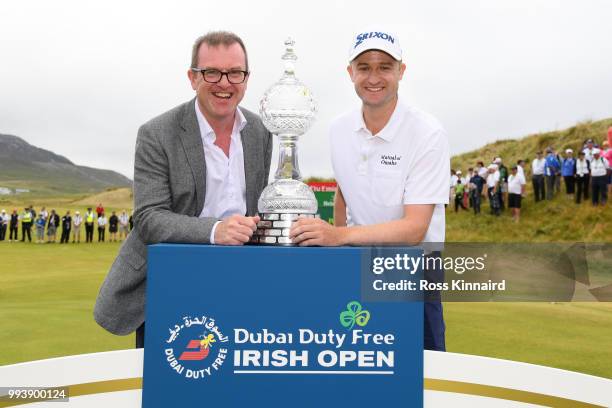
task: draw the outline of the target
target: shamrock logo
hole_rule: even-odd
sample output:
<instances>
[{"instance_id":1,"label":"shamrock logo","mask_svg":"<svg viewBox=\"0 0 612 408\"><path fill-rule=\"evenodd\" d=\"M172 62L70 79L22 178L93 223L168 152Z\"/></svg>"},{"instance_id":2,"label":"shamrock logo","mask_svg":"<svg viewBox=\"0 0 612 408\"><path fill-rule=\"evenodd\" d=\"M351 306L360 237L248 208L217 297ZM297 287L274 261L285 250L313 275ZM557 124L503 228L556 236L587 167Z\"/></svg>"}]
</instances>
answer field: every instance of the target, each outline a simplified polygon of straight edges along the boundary
<instances>
[{"instance_id":1,"label":"shamrock logo","mask_svg":"<svg viewBox=\"0 0 612 408\"><path fill-rule=\"evenodd\" d=\"M362 310L362 306L358 301L353 301L347 304L347 310L340 313L340 323L349 330L353 328L355 324L362 327L366 325L370 318L370 312L366 310Z\"/></svg>"}]
</instances>

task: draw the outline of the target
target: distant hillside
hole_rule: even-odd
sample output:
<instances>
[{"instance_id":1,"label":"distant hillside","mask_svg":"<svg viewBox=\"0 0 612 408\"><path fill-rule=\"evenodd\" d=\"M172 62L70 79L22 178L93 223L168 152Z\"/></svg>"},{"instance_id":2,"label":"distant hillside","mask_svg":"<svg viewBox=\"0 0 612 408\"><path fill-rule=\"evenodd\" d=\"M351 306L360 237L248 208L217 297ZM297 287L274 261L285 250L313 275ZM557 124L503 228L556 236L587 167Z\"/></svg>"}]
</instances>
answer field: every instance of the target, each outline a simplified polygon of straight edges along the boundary
<instances>
[{"instance_id":1,"label":"distant hillside","mask_svg":"<svg viewBox=\"0 0 612 408\"><path fill-rule=\"evenodd\" d=\"M73 206L77 205L85 207L89 206L94 207L99 203L102 203L106 208L110 209L110 208L118 210L123 209L129 210L133 208L133 193L131 188L122 188L121 189L117 189L106 191L80 199L69 204Z\"/></svg>"},{"instance_id":2,"label":"distant hillside","mask_svg":"<svg viewBox=\"0 0 612 408\"><path fill-rule=\"evenodd\" d=\"M132 183L130 179L114 171L76 165L65 157L50 151L33 146L16 136L0 134L0 187L27 189L33 194L39 195L56 194L93 193L110 188L131 187Z\"/></svg>"},{"instance_id":3,"label":"distant hillside","mask_svg":"<svg viewBox=\"0 0 612 408\"><path fill-rule=\"evenodd\" d=\"M592 139L598 144L607 139L607 130L612 124L612 118L597 121L586 121L564 130L533 134L520 139L500 140L475 150L451 157L451 165L453 169L461 169L465 172L469 167L474 167L477 161L482 161L487 165L497 156L501 157L505 165L515 164L518 159L527 159L529 167L537 151L546 149L550 145L562 154L565 149L570 148L577 152L582 146L585 140Z\"/></svg>"},{"instance_id":4,"label":"distant hillside","mask_svg":"<svg viewBox=\"0 0 612 408\"><path fill-rule=\"evenodd\" d=\"M577 205L565 196L565 186L561 182L561 193L556 195L552 201L546 201L535 204L530 176L530 167L536 151L551 146L561 153L567 148L572 148L576 152L580 149L586 139L593 139L597 144L606 139L607 130L612 124L612 118L594 122L583 122L565 130L530 135L518 140L503 140L488 144L479 149L452 157L451 164L453 169L463 169L464 175L467 168L475 166L477 161L483 161L487 166L495 156L500 156L506 165L514 164L519 158L527 159L527 196L523 203L520 223L513 223L508 209L499 218L490 215L488 201L483 199L482 214L474 216L472 211L454 212L453 203L447 207L447 242L571 242L575 241L592 242L611 242L610 229L612 222L612 201L605 207L592 207L589 201Z\"/></svg>"}]
</instances>

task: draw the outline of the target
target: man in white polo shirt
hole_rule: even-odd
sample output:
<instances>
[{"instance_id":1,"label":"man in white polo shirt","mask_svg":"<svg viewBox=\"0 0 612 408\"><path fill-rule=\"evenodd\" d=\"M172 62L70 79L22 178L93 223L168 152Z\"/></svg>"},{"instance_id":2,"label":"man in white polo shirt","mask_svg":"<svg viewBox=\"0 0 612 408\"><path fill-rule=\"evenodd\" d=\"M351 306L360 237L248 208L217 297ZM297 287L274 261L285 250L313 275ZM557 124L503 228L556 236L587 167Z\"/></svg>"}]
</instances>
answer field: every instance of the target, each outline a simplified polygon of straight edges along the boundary
<instances>
[{"instance_id":1,"label":"man in white polo shirt","mask_svg":"<svg viewBox=\"0 0 612 408\"><path fill-rule=\"evenodd\" d=\"M353 245L443 243L445 239L445 204L449 203L448 188L448 177L450 170L449 146L446 133L437 120L428 114L402 103L398 97L398 88L406 67L402 62L402 53L397 36L384 31L367 30L354 37L349 58L350 63L347 69L362 104L360 108L339 117L331 124L330 137L333 167L338 185L334 208L335 227L319 219L301 219L294 223L290 233L293 242L302 245L322 245L326 246ZM442 305L438 302L425 302L425 349L445 351ZM437 279L443 279L443 270L434 271Z\"/></svg>"}]
</instances>

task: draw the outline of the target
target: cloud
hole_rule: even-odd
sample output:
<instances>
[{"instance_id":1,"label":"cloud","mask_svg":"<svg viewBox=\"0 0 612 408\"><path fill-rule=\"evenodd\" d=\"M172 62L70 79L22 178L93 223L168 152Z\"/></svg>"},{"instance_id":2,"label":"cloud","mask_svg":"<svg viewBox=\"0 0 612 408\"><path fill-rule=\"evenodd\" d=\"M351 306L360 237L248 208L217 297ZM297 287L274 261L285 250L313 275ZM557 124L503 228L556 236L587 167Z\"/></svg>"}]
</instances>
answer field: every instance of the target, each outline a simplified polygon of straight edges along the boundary
<instances>
[{"instance_id":1,"label":"cloud","mask_svg":"<svg viewBox=\"0 0 612 408\"><path fill-rule=\"evenodd\" d=\"M612 55L608 52L612 29L608 21L612 5L604 1L450 1L373 3L369 1L328 1L323 8L316 3L275 1L253 2L240 0L232 6L195 1L177 2L110 2L91 4L77 1L6 3L0 21L0 55L4 56L0 84L0 132L16 134L31 143L64 155L78 164L114 169L131 178L136 130L144 122L194 96L186 77L192 41L207 30L222 28L237 32L246 41L253 73L243 105L256 112L263 92L281 76L283 41L289 34L296 40L297 76L310 87L320 104L316 123L300 142L300 166L304 175L332 176L327 140L327 128L334 116L359 105L345 70L350 34L377 21L399 33L408 69L400 90L403 99L437 116L448 130L453 154L479 147L488 141L569 126L579 120L611 117Z\"/></svg>"}]
</instances>

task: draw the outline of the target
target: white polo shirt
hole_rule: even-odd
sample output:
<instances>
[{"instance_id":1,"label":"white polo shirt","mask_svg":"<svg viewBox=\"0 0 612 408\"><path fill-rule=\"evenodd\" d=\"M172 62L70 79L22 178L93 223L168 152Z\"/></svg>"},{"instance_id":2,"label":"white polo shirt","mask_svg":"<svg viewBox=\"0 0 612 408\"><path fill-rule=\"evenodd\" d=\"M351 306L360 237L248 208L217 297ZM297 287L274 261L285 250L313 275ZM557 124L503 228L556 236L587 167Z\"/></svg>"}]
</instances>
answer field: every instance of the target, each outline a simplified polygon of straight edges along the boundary
<instances>
[{"instance_id":1,"label":"white polo shirt","mask_svg":"<svg viewBox=\"0 0 612 408\"><path fill-rule=\"evenodd\" d=\"M532 165L532 175L544 175L545 163L545 159L542 158L540 159L537 158L533 160Z\"/></svg>"},{"instance_id":2,"label":"white polo shirt","mask_svg":"<svg viewBox=\"0 0 612 408\"><path fill-rule=\"evenodd\" d=\"M516 176L511 174L508 179L508 192L512 194L519 194L519 196L522 192L522 187L525 183L526 184L523 177L518 174L518 171Z\"/></svg>"},{"instance_id":3,"label":"white polo shirt","mask_svg":"<svg viewBox=\"0 0 612 408\"><path fill-rule=\"evenodd\" d=\"M585 155L586 160L587 160L590 162L592 162L594 157L593 154L594 147L589 149L588 147L586 148L584 148L583 151Z\"/></svg>"},{"instance_id":4,"label":"white polo shirt","mask_svg":"<svg viewBox=\"0 0 612 408\"><path fill-rule=\"evenodd\" d=\"M592 177L596 177L605 176L607 173L607 169L609 166L608 160L600 156L597 160L594 156L590 164L591 174Z\"/></svg>"},{"instance_id":5,"label":"white polo shirt","mask_svg":"<svg viewBox=\"0 0 612 408\"><path fill-rule=\"evenodd\" d=\"M496 186L500 179L500 175L499 171L495 171L494 173L489 173L486 179L486 183L489 188L493 188Z\"/></svg>"},{"instance_id":6,"label":"white polo shirt","mask_svg":"<svg viewBox=\"0 0 612 408\"><path fill-rule=\"evenodd\" d=\"M361 109L355 110L336 119L330 127L330 139L332 160L335 176L347 205L347 225L367 225L383 223L403 218L405 205L416 204L435 204L433 215L423 242L445 242L445 205L449 202L448 188L450 168L450 154L446 132L435 118L399 101L387 125L375 136L365 126Z\"/></svg>"}]
</instances>

